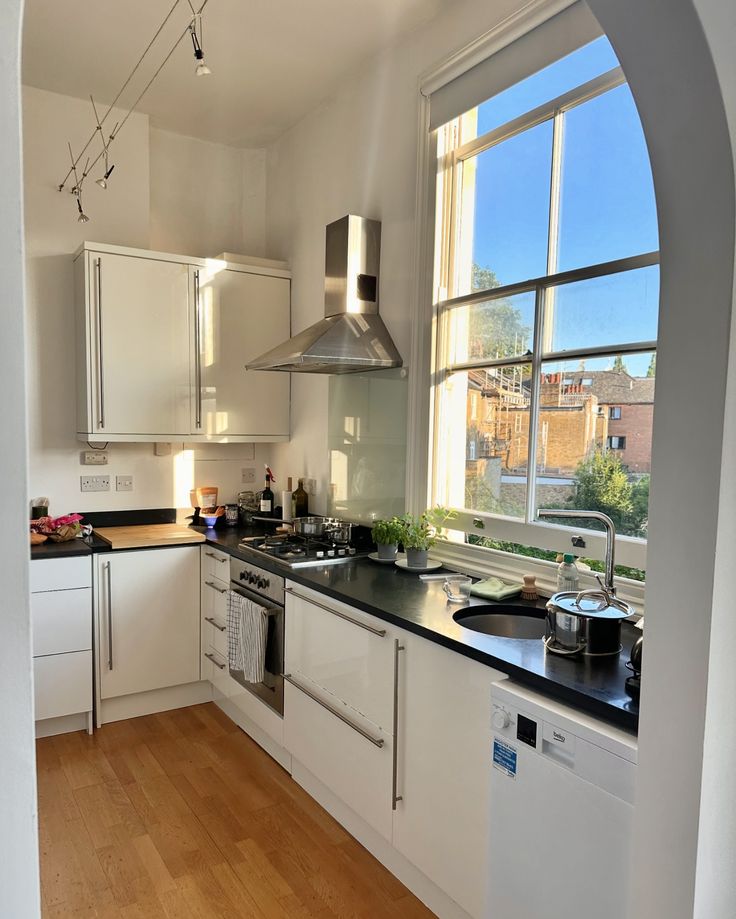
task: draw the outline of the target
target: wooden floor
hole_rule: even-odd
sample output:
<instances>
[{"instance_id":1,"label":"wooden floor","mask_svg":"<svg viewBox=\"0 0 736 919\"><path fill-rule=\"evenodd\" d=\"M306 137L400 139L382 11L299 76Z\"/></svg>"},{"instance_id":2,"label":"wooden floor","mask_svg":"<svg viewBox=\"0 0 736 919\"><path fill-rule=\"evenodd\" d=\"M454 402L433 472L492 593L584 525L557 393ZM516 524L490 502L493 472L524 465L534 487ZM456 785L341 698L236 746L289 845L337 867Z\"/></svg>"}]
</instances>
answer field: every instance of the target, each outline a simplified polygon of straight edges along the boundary
<instances>
[{"instance_id":1,"label":"wooden floor","mask_svg":"<svg viewBox=\"0 0 736 919\"><path fill-rule=\"evenodd\" d=\"M92 737L77 732L37 741L43 918L86 917L93 919L242 919L329 919L347 917L424 919L433 915L323 810L279 766L212 704L208 704L106 725Z\"/></svg>"}]
</instances>

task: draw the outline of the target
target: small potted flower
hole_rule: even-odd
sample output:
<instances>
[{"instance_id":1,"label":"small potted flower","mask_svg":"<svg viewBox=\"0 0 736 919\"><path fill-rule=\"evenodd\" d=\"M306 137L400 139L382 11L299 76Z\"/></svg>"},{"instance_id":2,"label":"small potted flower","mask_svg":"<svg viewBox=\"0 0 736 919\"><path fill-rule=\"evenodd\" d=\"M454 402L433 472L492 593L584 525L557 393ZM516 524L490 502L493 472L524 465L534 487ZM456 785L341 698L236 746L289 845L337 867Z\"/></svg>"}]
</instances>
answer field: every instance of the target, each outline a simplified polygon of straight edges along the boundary
<instances>
[{"instance_id":1,"label":"small potted flower","mask_svg":"<svg viewBox=\"0 0 736 919\"><path fill-rule=\"evenodd\" d=\"M441 507L435 507L424 512L417 517L407 514L400 518L402 529L401 538L407 558L407 568L426 568L428 563L428 551L438 540L446 538L440 527L455 516L453 512Z\"/></svg>"},{"instance_id":2,"label":"small potted flower","mask_svg":"<svg viewBox=\"0 0 736 919\"><path fill-rule=\"evenodd\" d=\"M372 537L377 547L379 560L394 560L397 554L398 546L403 534L403 526L401 520L396 517L388 519L383 519L374 521L372 529Z\"/></svg>"}]
</instances>

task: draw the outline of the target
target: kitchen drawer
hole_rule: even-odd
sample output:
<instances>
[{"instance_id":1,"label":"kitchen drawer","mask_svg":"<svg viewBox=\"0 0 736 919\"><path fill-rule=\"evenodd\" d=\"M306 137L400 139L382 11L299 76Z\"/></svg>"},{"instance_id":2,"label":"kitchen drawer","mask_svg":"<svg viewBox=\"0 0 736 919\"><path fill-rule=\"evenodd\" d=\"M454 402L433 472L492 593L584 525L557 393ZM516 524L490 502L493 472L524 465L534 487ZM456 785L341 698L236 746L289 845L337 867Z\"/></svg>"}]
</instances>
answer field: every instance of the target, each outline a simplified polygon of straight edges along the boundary
<instances>
[{"instance_id":1,"label":"kitchen drawer","mask_svg":"<svg viewBox=\"0 0 736 919\"><path fill-rule=\"evenodd\" d=\"M202 565L201 568L203 581L213 578L227 585L230 579L229 568L229 563L230 559L229 555L214 549L208 545L204 545L201 550Z\"/></svg>"},{"instance_id":2,"label":"kitchen drawer","mask_svg":"<svg viewBox=\"0 0 736 919\"><path fill-rule=\"evenodd\" d=\"M35 593L31 595L31 610L33 645L33 655L38 656L88 650L92 649L92 588L75 589Z\"/></svg>"},{"instance_id":3,"label":"kitchen drawer","mask_svg":"<svg viewBox=\"0 0 736 919\"><path fill-rule=\"evenodd\" d=\"M228 649L227 632L222 630L224 626L213 620L217 624L207 621L203 618L202 622L201 637L201 647L204 649L212 648L221 655L226 658Z\"/></svg>"},{"instance_id":4,"label":"kitchen drawer","mask_svg":"<svg viewBox=\"0 0 736 919\"><path fill-rule=\"evenodd\" d=\"M92 584L92 569L91 556L82 556L78 557L51 559L41 559L33 560L30 569L30 588L32 593L47 591L56 591L80 588L90 588Z\"/></svg>"},{"instance_id":5,"label":"kitchen drawer","mask_svg":"<svg viewBox=\"0 0 736 919\"><path fill-rule=\"evenodd\" d=\"M387 732L381 731L301 677L294 677L302 686L322 700L318 702L288 681L285 685L284 744L291 755L346 804L387 839L391 839L392 823L392 736ZM323 704L339 711L352 723L346 724ZM381 747L358 732L357 726L369 734Z\"/></svg>"},{"instance_id":6,"label":"kitchen drawer","mask_svg":"<svg viewBox=\"0 0 736 919\"><path fill-rule=\"evenodd\" d=\"M393 641L384 622L329 598L315 595L297 586L286 592L286 654L285 671L294 675L301 674L356 710L376 725L387 730L391 730L393 711Z\"/></svg>"},{"instance_id":7,"label":"kitchen drawer","mask_svg":"<svg viewBox=\"0 0 736 919\"><path fill-rule=\"evenodd\" d=\"M220 652L217 648L203 644L202 648L201 669L201 679L210 681L216 687L225 688L225 681L231 681L227 664L227 654Z\"/></svg>"},{"instance_id":8,"label":"kitchen drawer","mask_svg":"<svg viewBox=\"0 0 736 919\"><path fill-rule=\"evenodd\" d=\"M88 711L92 711L92 650L71 653L57 654L35 658L33 662L34 676L35 720L40 720Z\"/></svg>"}]
</instances>

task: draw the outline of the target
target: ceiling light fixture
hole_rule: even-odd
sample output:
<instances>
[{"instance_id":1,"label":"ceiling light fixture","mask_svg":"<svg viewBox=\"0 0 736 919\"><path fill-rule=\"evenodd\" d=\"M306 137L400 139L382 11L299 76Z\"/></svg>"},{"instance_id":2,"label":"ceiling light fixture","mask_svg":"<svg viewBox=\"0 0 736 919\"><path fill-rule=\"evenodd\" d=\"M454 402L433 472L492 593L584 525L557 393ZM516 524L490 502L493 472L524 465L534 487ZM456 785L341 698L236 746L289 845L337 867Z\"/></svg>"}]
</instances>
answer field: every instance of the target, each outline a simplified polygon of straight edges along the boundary
<instances>
[{"instance_id":1,"label":"ceiling light fixture","mask_svg":"<svg viewBox=\"0 0 736 919\"><path fill-rule=\"evenodd\" d=\"M202 0L198 10L193 6L191 0L186 0L192 14L186 26L177 37L172 46L141 91L120 122L117 122L106 139L103 126L123 94L141 67L149 52L173 14L183 0L174 0L173 4L127 78L101 118L98 115L94 101L91 97L95 120L95 128L76 158L72 154L71 145L68 145L71 158L71 166L57 187L60 192L64 190L71 176L74 176L74 185L71 189L72 195L76 196L79 214L78 221L85 224L89 219L84 212L81 201L82 188L83 182L89 172L102 160L104 164L104 174L94 182L102 189L107 189L109 179L116 165L109 165L109 155L110 147L129 118L136 110L140 102L159 74L187 34L191 36L197 65L194 72L198 76L208 75L212 72L205 62L202 47L202 13L209 0ZM102 148L90 165L88 156L81 178L77 174L77 167L91 144L99 134Z\"/></svg>"}]
</instances>

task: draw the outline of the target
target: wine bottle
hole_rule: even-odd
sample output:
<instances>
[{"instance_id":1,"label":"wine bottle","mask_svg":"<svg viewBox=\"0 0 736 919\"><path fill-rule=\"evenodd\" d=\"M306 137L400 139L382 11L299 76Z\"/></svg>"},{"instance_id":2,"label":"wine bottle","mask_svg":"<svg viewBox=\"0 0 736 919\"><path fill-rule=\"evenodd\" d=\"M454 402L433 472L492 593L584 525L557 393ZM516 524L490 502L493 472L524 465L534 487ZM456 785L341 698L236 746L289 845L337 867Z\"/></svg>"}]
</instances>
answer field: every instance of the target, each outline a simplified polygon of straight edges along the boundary
<instances>
[{"instance_id":1,"label":"wine bottle","mask_svg":"<svg viewBox=\"0 0 736 919\"><path fill-rule=\"evenodd\" d=\"M296 518L308 516L308 496L303 486L303 478L298 478L298 487L293 493L294 507L295 505L294 515Z\"/></svg>"},{"instance_id":2,"label":"wine bottle","mask_svg":"<svg viewBox=\"0 0 736 919\"><path fill-rule=\"evenodd\" d=\"M267 473L265 479L265 487L261 494L260 505L260 512L263 514L268 514L269 516L273 513L274 503L274 496L270 486L271 481L271 477L269 473Z\"/></svg>"}]
</instances>

